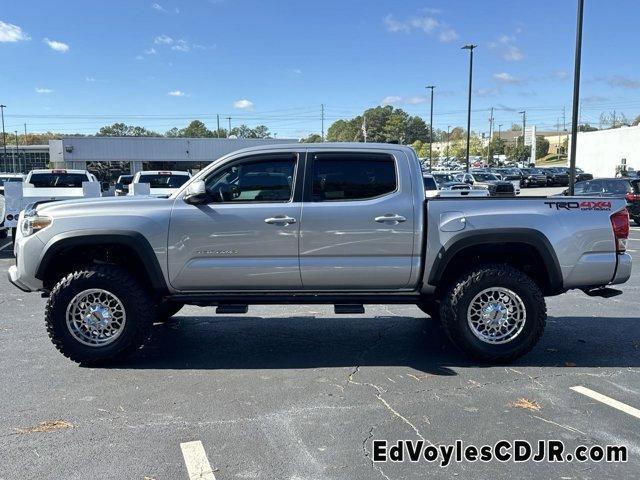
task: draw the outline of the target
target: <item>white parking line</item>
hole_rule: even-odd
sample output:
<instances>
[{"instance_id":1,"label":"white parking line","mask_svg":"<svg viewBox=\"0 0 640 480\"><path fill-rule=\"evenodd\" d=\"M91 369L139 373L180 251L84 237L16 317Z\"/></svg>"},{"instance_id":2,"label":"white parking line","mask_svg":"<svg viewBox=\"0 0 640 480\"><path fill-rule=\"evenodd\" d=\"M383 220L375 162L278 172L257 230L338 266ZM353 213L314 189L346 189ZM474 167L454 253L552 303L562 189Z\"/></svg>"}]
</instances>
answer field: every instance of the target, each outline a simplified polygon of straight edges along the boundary
<instances>
[{"instance_id":1,"label":"white parking line","mask_svg":"<svg viewBox=\"0 0 640 480\"><path fill-rule=\"evenodd\" d=\"M4 249L12 244L12 242L8 242L8 243L0 247L0 251L4 250Z\"/></svg>"},{"instance_id":2,"label":"white parking line","mask_svg":"<svg viewBox=\"0 0 640 480\"><path fill-rule=\"evenodd\" d=\"M206 453L202 444L200 441L192 441L190 442L181 443L180 445L189 476L189 480L215 480L215 476L207 458Z\"/></svg>"},{"instance_id":3,"label":"white parking line","mask_svg":"<svg viewBox=\"0 0 640 480\"><path fill-rule=\"evenodd\" d=\"M640 410L609 397L604 395L582 386L575 386L570 389L581 394L612 407L639 419L640 419Z\"/></svg>"}]
</instances>

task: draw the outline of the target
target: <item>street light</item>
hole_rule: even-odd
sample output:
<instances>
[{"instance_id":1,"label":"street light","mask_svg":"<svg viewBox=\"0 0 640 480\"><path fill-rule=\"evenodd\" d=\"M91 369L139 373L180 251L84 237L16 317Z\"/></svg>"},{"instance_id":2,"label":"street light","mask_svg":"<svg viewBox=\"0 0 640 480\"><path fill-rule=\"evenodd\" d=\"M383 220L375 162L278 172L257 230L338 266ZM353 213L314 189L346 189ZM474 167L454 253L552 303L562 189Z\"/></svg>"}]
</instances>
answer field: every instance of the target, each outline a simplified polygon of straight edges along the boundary
<instances>
[{"instance_id":1,"label":"street light","mask_svg":"<svg viewBox=\"0 0 640 480\"><path fill-rule=\"evenodd\" d=\"M15 158L16 156L18 160L18 168L19 166L19 162L18 143L18 134L17 130L13 132L15 133L16 148L15 155L13 163L13 173L17 173L16 169Z\"/></svg>"},{"instance_id":2,"label":"street light","mask_svg":"<svg viewBox=\"0 0 640 480\"><path fill-rule=\"evenodd\" d=\"M0 105L0 109L2 120L2 126L3 142L4 154L3 159L3 163L5 166L5 171L6 169L7 156L6 147L6 137L4 121L4 108L6 108L6 105Z\"/></svg>"},{"instance_id":3,"label":"street light","mask_svg":"<svg viewBox=\"0 0 640 480\"><path fill-rule=\"evenodd\" d=\"M526 119L526 111L524 110L517 113L522 114L522 133L523 131L522 138L523 155L524 157L525 139ZM521 158L521 161L523 161L523 158Z\"/></svg>"},{"instance_id":4,"label":"street light","mask_svg":"<svg viewBox=\"0 0 640 480\"><path fill-rule=\"evenodd\" d=\"M577 136L578 124L579 102L580 73L581 65L581 56L582 34L583 18L584 0L578 0L576 40L575 60L574 71L574 84L572 114L571 141L571 145L569 181L569 195L574 195L574 190L576 167Z\"/></svg>"},{"instance_id":5,"label":"street light","mask_svg":"<svg viewBox=\"0 0 640 480\"><path fill-rule=\"evenodd\" d=\"M468 44L460 48L469 50L470 54L469 61L469 77L468 100L467 125L466 154L466 172L469 172L470 129L471 119L471 110L472 88L473 57L473 51L478 45Z\"/></svg>"},{"instance_id":6,"label":"street light","mask_svg":"<svg viewBox=\"0 0 640 480\"><path fill-rule=\"evenodd\" d=\"M450 130L451 126L447 126L447 148L446 152L447 162L449 159L449 155L450 137Z\"/></svg>"},{"instance_id":7,"label":"street light","mask_svg":"<svg viewBox=\"0 0 640 480\"><path fill-rule=\"evenodd\" d=\"M432 154L433 132L433 108L434 90L435 86L431 85L425 87L431 90L430 111L429 139L429 162L430 172L432 169Z\"/></svg>"}]
</instances>

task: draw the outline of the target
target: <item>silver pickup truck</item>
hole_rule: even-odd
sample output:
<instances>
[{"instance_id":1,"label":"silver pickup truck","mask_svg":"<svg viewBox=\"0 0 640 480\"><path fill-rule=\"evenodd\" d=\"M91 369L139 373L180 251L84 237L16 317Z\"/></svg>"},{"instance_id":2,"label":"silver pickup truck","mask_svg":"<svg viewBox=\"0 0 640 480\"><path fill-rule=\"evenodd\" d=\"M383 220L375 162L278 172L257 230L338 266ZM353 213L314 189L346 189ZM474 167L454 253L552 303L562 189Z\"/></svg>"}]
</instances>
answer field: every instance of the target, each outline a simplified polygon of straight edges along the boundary
<instances>
[{"instance_id":1,"label":"silver pickup truck","mask_svg":"<svg viewBox=\"0 0 640 480\"><path fill-rule=\"evenodd\" d=\"M139 348L147 339L152 323L168 319L186 304L217 307L217 313L245 313L252 304L332 304L338 314L364 313L364 304L415 304L440 323L454 344L474 358L494 362L509 361L531 350L542 334L546 319L545 297L574 289L605 297L621 293L606 285L624 283L631 274L631 257L624 251L630 223L623 200L594 198L426 198L419 160L412 149L392 144L321 144L280 145L241 150L213 162L168 198L120 197L66 201L42 205L21 214L15 248L16 264L8 270L10 281L24 291L42 291L48 298L45 315L48 332L55 346L70 359L85 363L114 361Z\"/></svg>"}]
</instances>

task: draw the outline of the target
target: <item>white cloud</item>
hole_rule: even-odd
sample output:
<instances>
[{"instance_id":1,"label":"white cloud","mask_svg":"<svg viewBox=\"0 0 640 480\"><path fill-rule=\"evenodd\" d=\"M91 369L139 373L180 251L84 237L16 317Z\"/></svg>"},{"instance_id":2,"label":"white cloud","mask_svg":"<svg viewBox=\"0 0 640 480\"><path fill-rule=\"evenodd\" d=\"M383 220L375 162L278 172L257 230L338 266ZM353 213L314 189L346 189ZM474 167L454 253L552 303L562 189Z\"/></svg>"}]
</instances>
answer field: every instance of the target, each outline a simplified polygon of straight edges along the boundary
<instances>
[{"instance_id":1,"label":"white cloud","mask_svg":"<svg viewBox=\"0 0 640 480\"><path fill-rule=\"evenodd\" d=\"M503 83L510 84L521 84L522 82L523 81L506 72L503 72L499 73L494 73L493 78Z\"/></svg>"},{"instance_id":2,"label":"white cloud","mask_svg":"<svg viewBox=\"0 0 640 480\"><path fill-rule=\"evenodd\" d=\"M233 103L233 107L237 109L252 109L254 105L253 102L250 101L246 99L240 99L242 100L238 100Z\"/></svg>"},{"instance_id":3,"label":"white cloud","mask_svg":"<svg viewBox=\"0 0 640 480\"><path fill-rule=\"evenodd\" d=\"M154 43L160 45L162 44L169 45L173 43L173 39L172 38L168 36L163 34L163 35L156 36L154 40Z\"/></svg>"},{"instance_id":4,"label":"white cloud","mask_svg":"<svg viewBox=\"0 0 640 480\"><path fill-rule=\"evenodd\" d=\"M58 52L65 53L70 49L69 45L63 42L47 39L49 38L44 38L43 41L52 49Z\"/></svg>"},{"instance_id":5,"label":"white cloud","mask_svg":"<svg viewBox=\"0 0 640 480\"><path fill-rule=\"evenodd\" d=\"M143 52L147 55L155 55L157 52L155 48L152 47L148 49Z\"/></svg>"},{"instance_id":6,"label":"white cloud","mask_svg":"<svg viewBox=\"0 0 640 480\"><path fill-rule=\"evenodd\" d=\"M90 82L91 83L96 82L96 79L95 78L90 76L86 76L85 79L86 82Z\"/></svg>"},{"instance_id":7,"label":"white cloud","mask_svg":"<svg viewBox=\"0 0 640 480\"><path fill-rule=\"evenodd\" d=\"M35 90L36 93L41 94L49 94L53 92L53 90L48 88L44 88L36 87Z\"/></svg>"},{"instance_id":8,"label":"white cloud","mask_svg":"<svg viewBox=\"0 0 640 480\"><path fill-rule=\"evenodd\" d=\"M301 75L303 73L301 69L297 68L293 68L295 69L292 69L292 73L296 74L297 75Z\"/></svg>"},{"instance_id":9,"label":"white cloud","mask_svg":"<svg viewBox=\"0 0 640 480\"><path fill-rule=\"evenodd\" d=\"M166 10L161 5L157 3L153 3L151 6L154 10L162 12L166 12Z\"/></svg>"},{"instance_id":10,"label":"white cloud","mask_svg":"<svg viewBox=\"0 0 640 480\"><path fill-rule=\"evenodd\" d=\"M384 17L383 21L388 31L394 33L402 32L408 34L415 30L420 30L429 35L437 34L438 39L442 42L449 42L455 40L458 36L457 32L448 25L431 15L426 15L412 16L405 20L399 20L390 14ZM425 10L434 15L440 13L432 10Z\"/></svg>"},{"instance_id":11,"label":"white cloud","mask_svg":"<svg viewBox=\"0 0 640 480\"><path fill-rule=\"evenodd\" d=\"M180 90L174 90L169 92L168 93L169 96L180 97L184 97L189 95Z\"/></svg>"},{"instance_id":12,"label":"white cloud","mask_svg":"<svg viewBox=\"0 0 640 480\"><path fill-rule=\"evenodd\" d=\"M564 80L568 78L569 76L569 72L565 70L559 70L554 72L554 77L560 80Z\"/></svg>"},{"instance_id":13,"label":"white cloud","mask_svg":"<svg viewBox=\"0 0 640 480\"><path fill-rule=\"evenodd\" d=\"M183 52L188 52L190 49L190 45L185 40L181 39L176 42L177 43L170 48L173 50Z\"/></svg>"},{"instance_id":14,"label":"white cloud","mask_svg":"<svg viewBox=\"0 0 640 480\"><path fill-rule=\"evenodd\" d=\"M30 40L30 36L22 31L21 27L13 24L7 23L0 21L0 43L4 43L7 42L12 43L14 42Z\"/></svg>"},{"instance_id":15,"label":"white cloud","mask_svg":"<svg viewBox=\"0 0 640 480\"><path fill-rule=\"evenodd\" d=\"M523 59L524 55L518 46L514 45L516 40L514 36L502 35L495 41L488 44L490 48L499 50L503 58L508 61L518 61Z\"/></svg>"},{"instance_id":16,"label":"white cloud","mask_svg":"<svg viewBox=\"0 0 640 480\"><path fill-rule=\"evenodd\" d=\"M379 103L384 106L387 105L416 105L420 104L425 103L427 99L425 96L418 95L416 96L407 97L399 96L387 96Z\"/></svg>"}]
</instances>

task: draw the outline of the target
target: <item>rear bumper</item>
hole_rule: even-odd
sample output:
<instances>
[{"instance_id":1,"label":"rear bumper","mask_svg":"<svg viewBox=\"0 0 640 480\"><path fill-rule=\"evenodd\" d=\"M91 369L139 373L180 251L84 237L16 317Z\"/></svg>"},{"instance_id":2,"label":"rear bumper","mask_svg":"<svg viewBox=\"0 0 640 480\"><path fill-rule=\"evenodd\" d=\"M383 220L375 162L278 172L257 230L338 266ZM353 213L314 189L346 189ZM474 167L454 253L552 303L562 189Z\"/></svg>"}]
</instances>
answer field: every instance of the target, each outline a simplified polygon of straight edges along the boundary
<instances>
[{"instance_id":1,"label":"rear bumper","mask_svg":"<svg viewBox=\"0 0 640 480\"><path fill-rule=\"evenodd\" d=\"M627 253L617 254L617 265L611 284L619 284L624 283L630 278L632 269L632 257Z\"/></svg>"}]
</instances>

